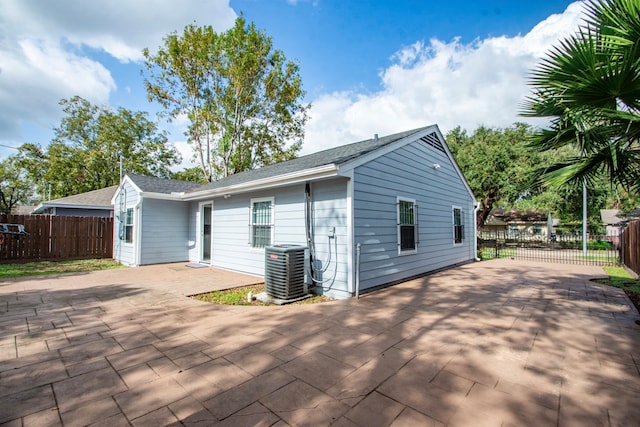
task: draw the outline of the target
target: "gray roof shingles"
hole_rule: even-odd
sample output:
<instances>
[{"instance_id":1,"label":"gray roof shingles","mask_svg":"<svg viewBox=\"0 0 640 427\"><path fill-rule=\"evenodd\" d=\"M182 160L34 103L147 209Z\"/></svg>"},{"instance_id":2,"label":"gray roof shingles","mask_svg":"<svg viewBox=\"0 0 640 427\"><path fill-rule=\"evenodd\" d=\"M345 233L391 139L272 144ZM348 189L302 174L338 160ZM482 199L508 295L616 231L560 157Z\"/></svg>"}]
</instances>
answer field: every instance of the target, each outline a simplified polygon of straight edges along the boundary
<instances>
[{"instance_id":1,"label":"gray roof shingles","mask_svg":"<svg viewBox=\"0 0 640 427\"><path fill-rule=\"evenodd\" d=\"M195 188L200 188L203 184L199 183L184 181L147 176L128 173L127 175L141 191L145 192L169 194L176 192L185 192Z\"/></svg>"},{"instance_id":2,"label":"gray roof shingles","mask_svg":"<svg viewBox=\"0 0 640 427\"><path fill-rule=\"evenodd\" d=\"M264 179L332 164L339 165L358 157L376 150L399 140L427 129L432 126L424 127L390 135L366 140L329 149L290 160L235 174L208 184L204 184L132 174L126 174L143 192L151 192L169 194L175 192L188 192L212 190L229 186L241 184L257 180Z\"/></svg>"},{"instance_id":3,"label":"gray roof shingles","mask_svg":"<svg viewBox=\"0 0 640 427\"><path fill-rule=\"evenodd\" d=\"M246 171L223 178L217 181L191 190L192 191L212 190L213 189L250 182L256 180L269 178L281 175L332 164L338 165L383 147L406 137L424 130L432 126L428 126L391 135L362 141L325 150L315 153L256 169Z\"/></svg>"},{"instance_id":4,"label":"gray roof shingles","mask_svg":"<svg viewBox=\"0 0 640 427\"><path fill-rule=\"evenodd\" d=\"M100 189L65 197L44 202L43 205L54 206L67 206L71 207L76 206L95 206L110 207L112 198L114 195L118 186L112 186Z\"/></svg>"}]
</instances>

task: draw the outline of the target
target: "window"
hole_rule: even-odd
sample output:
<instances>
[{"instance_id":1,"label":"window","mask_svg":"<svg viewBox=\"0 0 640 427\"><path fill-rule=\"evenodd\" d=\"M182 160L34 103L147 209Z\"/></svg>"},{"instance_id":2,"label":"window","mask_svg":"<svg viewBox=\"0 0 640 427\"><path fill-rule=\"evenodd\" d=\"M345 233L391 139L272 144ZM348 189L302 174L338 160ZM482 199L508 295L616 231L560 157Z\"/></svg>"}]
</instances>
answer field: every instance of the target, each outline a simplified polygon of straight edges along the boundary
<instances>
[{"instance_id":1,"label":"window","mask_svg":"<svg viewBox=\"0 0 640 427\"><path fill-rule=\"evenodd\" d=\"M462 209L457 207L453 207L453 226L454 244L462 244L464 239L464 233L463 214Z\"/></svg>"},{"instance_id":2,"label":"window","mask_svg":"<svg viewBox=\"0 0 640 427\"><path fill-rule=\"evenodd\" d=\"M543 235L543 225L539 224L534 224L533 227L533 234L536 235Z\"/></svg>"},{"instance_id":3,"label":"window","mask_svg":"<svg viewBox=\"0 0 640 427\"><path fill-rule=\"evenodd\" d=\"M273 198L268 199L255 199L251 201L251 246L255 248L263 248L272 244L273 226Z\"/></svg>"},{"instance_id":4,"label":"window","mask_svg":"<svg viewBox=\"0 0 640 427\"><path fill-rule=\"evenodd\" d=\"M127 208L126 211L121 213L120 218L120 228L121 226L120 239L127 243L133 243L133 208Z\"/></svg>"},{"instance_id":5,"label":"window","mask_svg":"<svg viewBox=\"0 0 640 427\"><path fill-rule=\"evenodd\" d=\"M398 198L398 237L399 253L414 253L417 249L417 225L416 221L417 213L417 206L414 200Z\"/></svg>"}]
</instances>

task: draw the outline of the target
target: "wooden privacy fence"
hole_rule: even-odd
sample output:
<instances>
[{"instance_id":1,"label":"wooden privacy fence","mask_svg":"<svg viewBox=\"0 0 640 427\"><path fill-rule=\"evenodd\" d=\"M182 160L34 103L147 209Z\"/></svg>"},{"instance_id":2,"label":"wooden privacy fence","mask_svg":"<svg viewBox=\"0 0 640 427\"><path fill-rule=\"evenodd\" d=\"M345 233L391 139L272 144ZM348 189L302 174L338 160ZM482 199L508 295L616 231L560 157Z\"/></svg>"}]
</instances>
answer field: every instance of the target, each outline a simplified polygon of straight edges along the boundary
<instances>
[{"instance_id":1,"label":"wooden privacy fence","mask_svg":"<svg viewBox=\"0 0 640 427\"><path fill-rule=\"evenodd\" d=\"M630 222L623 231L621 241L622 263L637 274L640 274L640 220L635 220L637 221Z\"/></svg>"},{"instance_id":2,"label":"wooden privacy fence","mask_svg":"<svg viewBox=\"0 0 640 427\"><path fill-rule=\"evenodd\" d=\"M29 235L5 234L3 243L0 247L0 262L13 261L54 260L106 258L111 258L113 254L113 218L36 215L14 215L0 214L0 223L21 224Z\"/></svg>"}]
</instances>

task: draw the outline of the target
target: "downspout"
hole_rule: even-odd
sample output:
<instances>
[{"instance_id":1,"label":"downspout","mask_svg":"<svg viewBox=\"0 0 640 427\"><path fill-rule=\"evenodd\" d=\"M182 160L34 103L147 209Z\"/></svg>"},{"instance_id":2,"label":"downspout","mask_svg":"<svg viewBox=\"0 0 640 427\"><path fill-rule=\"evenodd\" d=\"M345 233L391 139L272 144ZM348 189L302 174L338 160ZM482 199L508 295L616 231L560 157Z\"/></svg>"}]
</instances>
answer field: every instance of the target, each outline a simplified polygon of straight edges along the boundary
<instances>
[{"instance_id":1,"label":"downspout","mask_svg":"<svg viewBox=\"0 0 640 427\"><path fill-rule=\"evenodd\" d=\"M478 256L478 238L477 240L478 229L477 216L479 208L479 206L476 201L473 205L474 209L474 214L473 218L474 230L473 243L474 241L473 248L473 256L475 261L479 261L481 260Z\"/></svg>"},{"instance_id":2,"label":"downspout","mask_svg":"<svg viewBox=\"0 0 640 427\"><path fill-rule=\"evenodd\" d=\"M356 299L359 299L360 281L360 263L361 247L361 243L356 244L356 261L355 282L355 295Z\"/></svg>"},{"instance_id":3,"label":"downspout","mask_svg":"<svg viewBox=\"0 0 640 427\"><path fill-rule=\"evenodd\" d=\"M314 275L314 259L313 240L311 228L311 186L309 182L305 182L305 229L306 235L307 245L309 249L309 263L311 282L311 286L314 287L315 285L313 281Z\"/></svg>"}]
</instances>

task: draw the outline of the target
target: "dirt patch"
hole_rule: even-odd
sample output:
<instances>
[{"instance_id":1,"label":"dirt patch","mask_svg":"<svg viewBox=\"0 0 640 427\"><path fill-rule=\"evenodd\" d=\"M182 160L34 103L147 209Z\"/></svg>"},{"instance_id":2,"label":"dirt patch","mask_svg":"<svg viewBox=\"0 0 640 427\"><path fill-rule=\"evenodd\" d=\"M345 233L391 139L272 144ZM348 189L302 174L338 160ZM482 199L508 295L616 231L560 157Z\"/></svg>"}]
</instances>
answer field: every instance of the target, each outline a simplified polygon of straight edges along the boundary
<instances>
[{"instance_id":1,"label":"dirt patch","mask_svg":"<svg viewBox=\"0 0 640 427\"><path fill-rule=\"evenodd\" d=\"M253 305L257 306L274 305L253 299L250 303L247 295L251 292L254 295L264 291L264 285L253 285L218 291L193 296L191 297L206 302L228 305ZM323 295L314 295L308 298L291 303L293 305L312 304L333 301L333 299Z\"/></svg>"}]
</instances>

